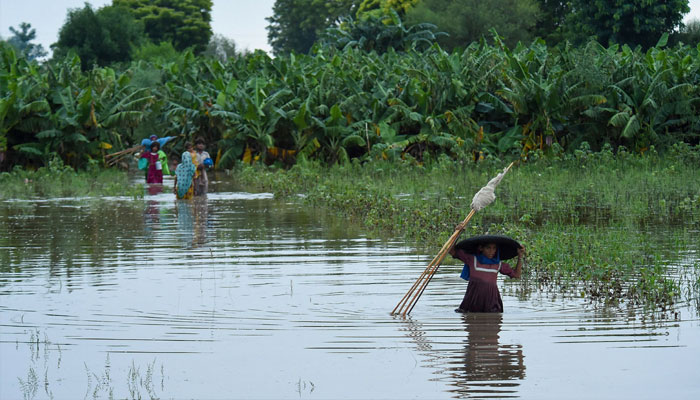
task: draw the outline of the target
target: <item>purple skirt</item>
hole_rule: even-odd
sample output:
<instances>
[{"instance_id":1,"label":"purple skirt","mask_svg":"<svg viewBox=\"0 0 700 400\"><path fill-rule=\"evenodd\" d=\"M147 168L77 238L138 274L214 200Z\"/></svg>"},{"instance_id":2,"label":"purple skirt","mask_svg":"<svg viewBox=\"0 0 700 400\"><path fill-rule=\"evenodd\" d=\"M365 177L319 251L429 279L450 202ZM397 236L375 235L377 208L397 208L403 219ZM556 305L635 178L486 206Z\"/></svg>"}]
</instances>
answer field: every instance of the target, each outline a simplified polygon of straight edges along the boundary
<instances>
[{"instance_id":1,"label":"purple skirt","mask_svg":"<svg viewBox=\"0 0 700 400\"><path fill-rule=\"evenodd\" d=\"M486 312L503 313L503 305L497 285L485 282L480 280L472 279L469 283L463 300L459 307L458 311L465 312Z\"/></svg>"}]
</instances>

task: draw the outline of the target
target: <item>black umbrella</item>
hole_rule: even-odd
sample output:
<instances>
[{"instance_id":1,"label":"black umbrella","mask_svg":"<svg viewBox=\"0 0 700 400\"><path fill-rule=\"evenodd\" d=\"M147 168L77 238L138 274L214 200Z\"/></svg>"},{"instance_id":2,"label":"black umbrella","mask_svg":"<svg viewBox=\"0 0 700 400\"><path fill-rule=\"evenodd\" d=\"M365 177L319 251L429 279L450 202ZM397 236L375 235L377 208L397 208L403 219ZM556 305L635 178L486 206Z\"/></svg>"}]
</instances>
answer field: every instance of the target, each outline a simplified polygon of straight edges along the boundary
<instances>
[{"instance_id":1,"label":"black umbrella","mask_svg":"<svg viewBox=\"0 0 700 400\"><path fill-rule=\"evenodd\" d=\"M521 246L518 242L506 236L498 235L482 235L476 236L458 242L455 246L456 249L460 249L470 254L478 254L478 246L491 243L495 243L498 247L501 260L507 260L517 256L518 250Z\"/></svg>"}]
</instances>

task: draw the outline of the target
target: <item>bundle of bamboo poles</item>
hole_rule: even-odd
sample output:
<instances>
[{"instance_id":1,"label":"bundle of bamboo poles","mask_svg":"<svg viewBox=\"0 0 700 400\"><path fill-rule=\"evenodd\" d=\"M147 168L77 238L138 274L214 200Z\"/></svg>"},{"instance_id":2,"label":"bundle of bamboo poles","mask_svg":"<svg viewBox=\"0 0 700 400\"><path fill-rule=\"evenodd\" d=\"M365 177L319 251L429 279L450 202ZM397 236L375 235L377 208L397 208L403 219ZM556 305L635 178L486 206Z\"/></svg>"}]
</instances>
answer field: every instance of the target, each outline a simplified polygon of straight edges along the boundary
<instances>
[{"instance_id":1,"label":"bundle of bamboo poles","mask_svg":"<svg viewBox=\"0 0 700 400\"><path fill-rule=\"evenodd\" d=\"M118 162L123 160L142 149L144 146L138 145L131 148L120 151L114 153L108 154L104 156L105 164L109 167L116 165Z\"/></svg>"},{"instance_id":2,"label":"bundle of bamboo poles","mask_svg":"<svg viewBox=\"0 0 700 400\"><path fill-rule=\"evenodd\" d=\"M456 242L458 238L474 214L495 200L495 196L494 192L495 188L514 163L512 163L494 178L474 196L471 205L471 211L464 220L457 228L423 272L408 291L403 297L391 313L393 315L400 315L404 317L412 311L420 297L440 266L445 257Z\"/></svg>"}]
</instances>

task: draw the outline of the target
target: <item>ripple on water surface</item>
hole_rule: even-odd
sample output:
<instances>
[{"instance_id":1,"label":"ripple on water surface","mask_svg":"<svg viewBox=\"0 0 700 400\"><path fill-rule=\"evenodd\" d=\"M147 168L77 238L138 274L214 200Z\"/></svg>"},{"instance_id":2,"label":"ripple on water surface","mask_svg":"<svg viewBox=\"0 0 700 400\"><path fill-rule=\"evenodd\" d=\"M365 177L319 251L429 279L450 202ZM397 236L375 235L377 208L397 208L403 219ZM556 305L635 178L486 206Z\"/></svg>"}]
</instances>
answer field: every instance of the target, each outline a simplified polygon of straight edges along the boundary
<instances>
[{"instance_id":1,"label":"ripple on water surface","mask_svg":"<svg viewBox=\"0 0 700 400\"><path fill-rule=\"evenodd\" d=\"M449 261L435 278L409 319L390 317L389 312L430 260L399 241L370 239L345 222L298 205L275 201L269 194L211 193L206 200L176 202L168 192L136 200L126 198L82 199L0 203L0 226L8 233L0 242L5 265L0 276L0 398L20 398L33 392L36 398L110 397L128 397L133 394L166 398L426 398L481 397L565 398L576 397L696 398L700 393L695 367L700 353L700 328L692 307L680 305L677 315L656 315L640 310L591 307L583 300L537 293L522 295L515 284L501 282L506 311L502 314L454 314L466 286L457 276L461 267Z\"/></svg>"}]
</instances>

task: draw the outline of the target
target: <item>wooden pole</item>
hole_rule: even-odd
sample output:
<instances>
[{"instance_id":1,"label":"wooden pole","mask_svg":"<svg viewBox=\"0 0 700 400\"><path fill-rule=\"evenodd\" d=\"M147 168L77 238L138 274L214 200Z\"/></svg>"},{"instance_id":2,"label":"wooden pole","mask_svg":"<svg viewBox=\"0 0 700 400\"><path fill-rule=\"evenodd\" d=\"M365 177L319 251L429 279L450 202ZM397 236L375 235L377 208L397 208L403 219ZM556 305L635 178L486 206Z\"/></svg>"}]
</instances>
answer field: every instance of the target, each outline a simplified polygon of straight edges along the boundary
<instances>
[{"instance_id":1,"label":"wooden pole","mask_svg":"<svg viewBox=\"0 0 700 400\"><path fill-rule=\"evenodd\" d=\"M436 257L437 260L432 264L434 265L428 267L429 271L427 278L423 278L423 282L403 312L401 316L405 316L411 312L415 305L441 264L447 254L454 244L461 233L475 213L476 211L472 209L468 215L462 223L462 229L456 229L451 236L445 243Z\"/></svg>"},{"instance_id":2,"label":"wooden pole","mask_svg":"<svg viewBox=\"0 0 700 400\"><path fill-rule=\"evenodd\" d=\"M113 153L105 155L104 159L107 166L112 166L122 160L126 157L132 154L137 152L143 146L139 145L128 149L123 150Z\"/></svg>"}]
</instances>

